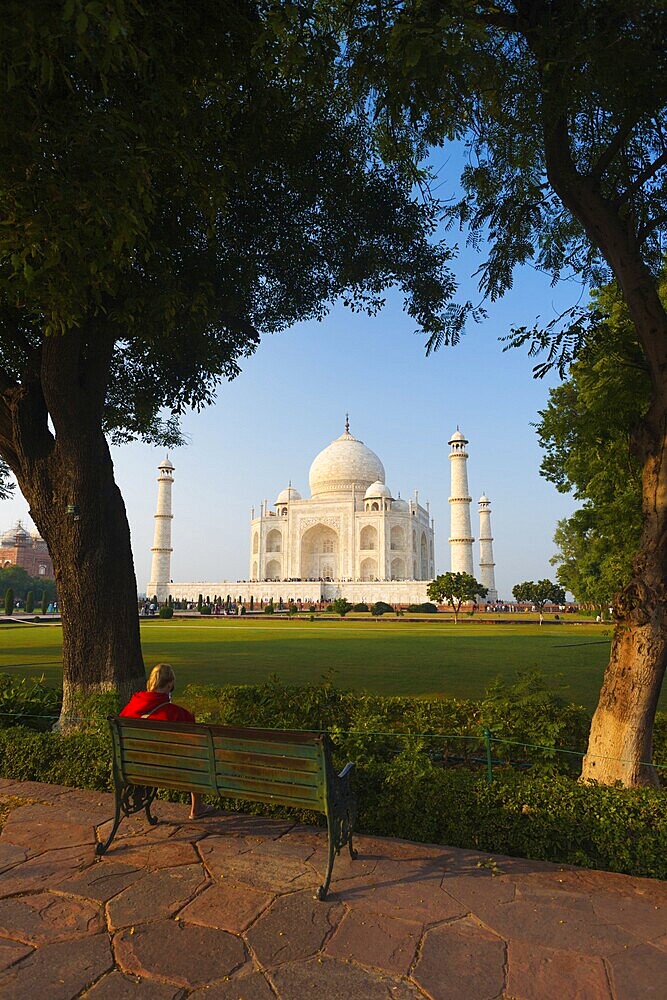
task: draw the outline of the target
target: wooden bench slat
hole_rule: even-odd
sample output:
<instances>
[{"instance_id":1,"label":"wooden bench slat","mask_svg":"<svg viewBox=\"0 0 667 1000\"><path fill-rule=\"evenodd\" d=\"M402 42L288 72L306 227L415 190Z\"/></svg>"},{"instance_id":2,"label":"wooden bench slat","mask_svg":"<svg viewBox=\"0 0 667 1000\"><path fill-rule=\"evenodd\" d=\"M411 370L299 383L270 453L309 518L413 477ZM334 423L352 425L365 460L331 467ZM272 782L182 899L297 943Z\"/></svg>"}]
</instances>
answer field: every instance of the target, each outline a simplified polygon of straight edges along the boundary
<instances>
[{"instance_id":1,"label":"wooden bench slat","mask_svg":"<svg viewBox=\"0 0 667 1000\"><path fill-rule=\"evenodd\" d=\"M125 751L124 758L126 768L134 763L144 763L161 766L179 767L201 773L209 774L209 766L207 758L203 756L188 754L169 753L165 751L155 752L142 751L137 749L130 749Z\"/></svg>"},{"instance_id":2,"label":"wooden bench slat","mask_svg":"<svg viewBox=\"0 0 667 1000\"><path fill-rule=\"evenodd\" d=\"M278 730L212 725L207 727L212 733L214 740L220 737L232 741L236 740L249 741L255 743L268 742L280 744L290 743L299 746L311 746L321 740L320 734L306 731L294 730Z\"/></svg>"},{"instance_id":3,"label":"wooden bench slat","mask_svg":"<svg viewBox=\"0 0 667 1000\"><path fill-rule=\"evenodd\" d=\"M287 780L291 783L306 787L320 788L324 782L323 774L318 773L296 771L287 764L282 767L264 767L259 765L245 764L238 765L234 762L216 762L216 772L217 780L223 780L228 776L235 776L261 779L266 781L277 782Z\"/></svg>"},{"instance_id":4,"label":"wooden bench slat","mask_svg":"<svg viewBox=\"0 0 667 1000\"><path fill-rule=\"evenodd\" d=\"M232 775L220 775L216 777L219 795L234 797L242 797L253 794L268 796L270 800L287 804L291 804L296 800L312 803L324 803L324 788L320 789L310 786L305 786L285 781L269 781Z\"/></svg>"},{"instance_id":5,"label":"wooden bench slat","mask_svg":"<svg viewBox=\"0 0 667 1000\"><path fill-rule=\"evenodd\" d=\"M159 767L132 762L126 765L124 771L125 780L130 784L147 785L153 785L160 788L171 788L198 791L207 791L216 794L216 786L212 784L207 772L190 771L182 767Z\"/></svg>"},{"instance_id":6,"label":"wooden bench slat","mask_svg":"<svg viewBox=\"0 0 667 1000\"><path fill-rule=\"evenodd\" d=\"M321 772L322 768L319 760L308 758L295 758L284 755L256 754L249 750L243 752L221 749L215 749L215 762L225 762L234 763L240 766L253 766L287 768L300 772L315 773Z\"/></svg>"},{"instance_id":7,"label":"wooden bench slat","mask_svg":"<svg viewBox=\"0 0 667 1000\"><path fill-rule=\"evenodd\" d=\"M223 751L251 752L259 754L280 755L297 758L318 760L321 756L321 750L319 746L314 744L306 745L299 743L289 743L285 741L280 742L268 739L259 741L225 738L213 734L213 744L215 749Z\"/></svg>"},{"instance_id":8,"label":"wooden bench slat","mask_svg":"<svg viewBox=\"0 0 667 1000\"><path fill-rule=\"evenodd\" d=\"M161 725L168 728L161 730L155 728L156 724L149 729L143 729L137 726L124 726L122 736L123 742L132 739L145 743L169 743L182 746L201 746L206 747L208 743L207 733L187 731L173 731L168 723L162 723Z\"/></svg>"},{"instance_id":9,"label":"wooden bench slat","mask_svg":"<svg viewBox=\"0 0 667 1000\"><path fill-rule=\"evenodd\" d=\"M170 753L193 759L208 759L209 749L205 742L198 746L193 744L180 745L173 742L165 741L140 740L123 738L123 754L135 753L140 754L146 753L165 754Z\"/></svg>"}]
</instances>

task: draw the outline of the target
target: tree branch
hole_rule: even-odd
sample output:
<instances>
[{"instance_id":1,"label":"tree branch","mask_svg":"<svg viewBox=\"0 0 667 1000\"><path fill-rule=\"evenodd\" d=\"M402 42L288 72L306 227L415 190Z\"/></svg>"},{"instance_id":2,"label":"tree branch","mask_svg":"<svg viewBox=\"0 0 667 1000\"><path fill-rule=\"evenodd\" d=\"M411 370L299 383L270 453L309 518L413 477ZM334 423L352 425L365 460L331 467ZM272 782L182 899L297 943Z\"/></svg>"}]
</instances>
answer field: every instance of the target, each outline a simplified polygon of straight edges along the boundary
<instances>
[{"instance_id":1,"label":"tree branch","mask_svg":"<svg viewBox=\"0 0 667 1000\"><path fill-rule=\"evenodd\" d=\"M622 147L631 133L632 127L628 120L618 129L589 172L589 176L596 182L598 182Z\"/></svg>"},{"instance_id":2,"label":"tree branch","mask_svg":"<svg viewBox=\"0 0 667 1000\"><path fill-rule=\"evenodd\" d=\"M648 166L637 176L633 182L613 203L615 209L620 208L641 186L658 172L661 167L667 165L667 149L652 163Z\"/></svg>"},{"instance_id":3,"label":"tree branch","mask_svg":"<svg viewBox=\"0 0 667 1000\"><path fill-rule=\"evenodd\" d=\"M662 225L667 225L667 213L663 213L662 215L658 215L644 226L639 229L637 235L637 240L640 245L644 242L651 233Z\"/></svg>"}]
</instances>

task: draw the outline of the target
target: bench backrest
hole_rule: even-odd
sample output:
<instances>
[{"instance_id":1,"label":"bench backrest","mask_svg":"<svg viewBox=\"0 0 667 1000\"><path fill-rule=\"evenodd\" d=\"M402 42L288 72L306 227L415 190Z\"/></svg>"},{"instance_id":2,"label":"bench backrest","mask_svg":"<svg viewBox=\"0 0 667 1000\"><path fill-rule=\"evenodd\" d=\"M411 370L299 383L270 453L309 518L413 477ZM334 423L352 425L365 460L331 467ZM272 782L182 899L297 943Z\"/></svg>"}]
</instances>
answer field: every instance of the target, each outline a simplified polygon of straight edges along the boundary
<instances>
[{"instance_id":1,"label":"bench backrest","mask_svg":"<svg viewBox=\"0 0 667 1000\"><path fill-rule=\"evenodd\" d=\"M214 794L222 797L293 806L328 813L327 792L328 776L331 771L330 746L327 734L277 730L254 729L113 717L109 719L114 743L114 770L121 783Z\"/></svg>"}]
</instances>

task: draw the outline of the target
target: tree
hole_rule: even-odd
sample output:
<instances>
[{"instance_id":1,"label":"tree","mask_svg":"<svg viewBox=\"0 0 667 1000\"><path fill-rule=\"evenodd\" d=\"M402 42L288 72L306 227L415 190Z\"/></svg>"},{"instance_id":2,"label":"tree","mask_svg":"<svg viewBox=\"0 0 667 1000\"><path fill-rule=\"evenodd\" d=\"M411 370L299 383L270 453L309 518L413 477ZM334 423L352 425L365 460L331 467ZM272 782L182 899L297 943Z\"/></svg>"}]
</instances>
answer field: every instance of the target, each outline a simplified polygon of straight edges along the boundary
<instances>
[{"instance_id":1,"label":"tree","mask_svg":"<svg viewBox=\"0 0 667 1000\"><path fill-rule=\"evenodd\" d=\"M352 609L352 605L343 597L340 597L333 600L331 606L331 610L342 618Z\"/></svg>"},{"instance_id":2,"label":"tree","mask_svg":"<svg viewBox=\"0 0 667 1000\"><path fill-rule=\"evenodd\" d=\"M616 285L612 284L594 293L591 311L591 327L587 341L563 383L550 391L547 407L541 411L537 429L541 447L545 452L540 472L562 492L571 492L585 504L570 517L559 522L554 538L559 550L552 560L559 581L581 603L601 607L609 605L615 593L632 579L632 560L642 538L641 465L630 451L631 434L647 412L650 396L650 384L645 361L626 307Z\"/></svg>"},{"instance_id":3,"label":"tree","mask_svg":"<svg viewBox=\"0 0 667 1000\"><path fill-rule=\"evenodd\" d=\"M46 614L48 607L48 599L47 594L45 590L43 590L41 600L41 610L42 614Z\"/></svg>"},{"instance_id":4,"label":"tree","mask_svg":"<svg viewBox=\"0 0 667 1000\"><path fill-rule=\"evenodd\" d=\"M517 602L534 604L541 612L547 603L560 605L564 603L566 598L564 589L560 586L547 579L543 579L536 582L528 581L515 585L512 592Z\"/></svg>"},{"instance_id":5,"label":"tree","mask_svg":"<svg viewBox=\"0 0 667 1000\"><path fill-rule=\"evenodd\" d=\"M31 577L23 567L12 565L0 568L0 595L10 586L16 599L25 600L29 590L35 591L38 587L44 589L51 600L56 600L56 593L55 582L41 577Z\"/></svg>"},{"instance_id":6,"label":"tree","mask_svg":"<svg viewBox=\"0 0 667 1000\"><path fill-rule=\"evenodd\" d=\"M0 500L9 499L12 495L14 491L15 485L10 478L10 470L6 463L0 457Z\"/></svg>"},{"instance_id":7,"label":"tree","mask_svg":"<svg viewBox=\"0 0 667 1000\"><path fill-rule=\"evenodd\" d=\"M32 590L27 592L25 609L27 613L33 612L34 608L34 595Z\"/></svg>"},{"instance_id":8,"label":"tree","mask_svg":"<svg viewBox=\"0 0 667 1000\"><path fill-rule=\"evenodd\" d=\"M412 196L413 174L380 162L365 110L356 109L340 80L335 51L292 6L204 0L193 5L167 0L158 9L114 0L102 4L9 1L0 14L2 114L0 118L0 186L4 224L0 233L0 455L12 471L52 556L63 611L63 722L75 715L77 694L116 688L122 701L144 683L133 563L125 508L113 476L108 440L180 441L178 418L189 406L198 409L212 402L218 385L238 374L240 361L254 350L260 336L326 313L328 304L339 298L355 309L379 310L385 286L401 285L409 313L424 331L436 332L450 285L446 251L432 240L435 211ZM277 22L292 18L289 33Z\"/></svg>"},{"instance_id":9,"label":"tree","mask_svg":"<svg viewBox=\"0 0 667 1000\"><path fill-rule=\"evenodd\" d=\"M632 435L632 449L642 468L642 534L629 581L615 600L616 628L582 773L583 778L627 785L658 782L654 768L646 765L652 754L652 726L667 661L667 314L658 294L667 216L667 84L665 8L662 0L499 0L493 2L414 0L398 4L350 3L342 0L334 6L345 29L345 58L360 98L372 103L390 156L420 155L430 145L460 140L468 153L462 175L463 196L443 208L449 221L468 229L470 242L489 251L479 270L481 294L495 300L511 287L516 266L529 262L558 279L562 274L599 286L614 278L626 303L645 362L651 389L649 408ZM513 331L507 346L528 345L532 355L546 349L546 359L535 367L538 375L557 364L563 371L585 341L591 324L586 311L576 306L557 320ZM428 340L428 349L457 342L473 305L451 306L449 327Z\"/></svg>"},{"instance_id":10,"label":"tree","mask_svg":"<svg viewBox=\"0 0 667 1000\"><path fill-rule=\"evenodd\" d=\"M4 603L4 611L5 615L10 616L13 614L14 608L14 593L11 587L8 587L5 592Z\"/></svg>"},{"instance_id":11,"label":"tree","mask_svg":"<svg viewBox=\"0 0 667 1000\"><path fill-rule=\"evenodd\" d=\"M455 572L450 572L438 576L427 585L427 595L432 601L449 604L453 608L455 621L458 624L458 614L461 606L464 602L475 601L476 597L485 597L489 591L484 587L469 573Z\"/></svg>"}]
</instances>

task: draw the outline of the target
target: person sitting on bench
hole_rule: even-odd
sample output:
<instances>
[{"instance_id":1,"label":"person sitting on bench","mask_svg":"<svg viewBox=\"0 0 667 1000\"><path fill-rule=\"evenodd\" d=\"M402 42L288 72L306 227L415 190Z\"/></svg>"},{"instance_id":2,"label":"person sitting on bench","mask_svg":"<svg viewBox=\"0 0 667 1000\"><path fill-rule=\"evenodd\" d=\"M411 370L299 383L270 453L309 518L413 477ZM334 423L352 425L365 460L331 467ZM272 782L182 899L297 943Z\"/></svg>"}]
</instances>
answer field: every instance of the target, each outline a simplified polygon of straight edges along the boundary
<instances>
[{"instance_id":1,"label":"person sitting on bench","mask_svg":"<svg viewBox=\"0 0 667 1000\"><path fill-rule=\"evenodd\" d=\"M171 697L175 684L175 674L172 666L167 663L161 663L152 668L145 691L137 691L119 714L123 717L150 719L160 721L195 723L195 716L184 708L171 702ZM214 808L203 803L201 794L192 791L190 819L198 819L215 812Z\"/></svg>"}]
</instances>

